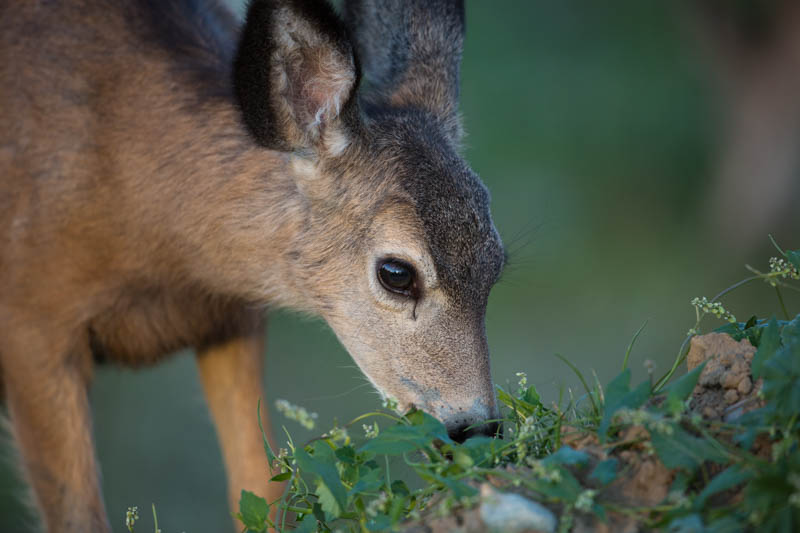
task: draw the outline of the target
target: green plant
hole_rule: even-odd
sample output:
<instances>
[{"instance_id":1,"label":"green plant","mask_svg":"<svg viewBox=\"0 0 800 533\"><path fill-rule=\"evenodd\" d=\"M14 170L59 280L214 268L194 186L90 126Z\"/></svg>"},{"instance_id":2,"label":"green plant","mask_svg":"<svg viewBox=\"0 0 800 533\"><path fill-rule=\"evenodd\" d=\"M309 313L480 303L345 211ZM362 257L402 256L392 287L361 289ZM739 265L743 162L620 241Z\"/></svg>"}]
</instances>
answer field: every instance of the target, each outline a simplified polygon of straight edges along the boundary
<instances>
[{"instance_id":1,"label":"green plant","mask_svg":"<svg viewBox=\"0 0 800 533\"><path fill-rule=\"evenodd\" d=\"M288 448L275 453L264 438L264 448L273 467L273 481L287 481L286 494L272 503L243 490L238 516L247 532L263 532L273 527L281 531L385 531L425 515L445 514L476 505L481 500L476 485L496 479L557 511L560 516L559 530L568 531L576 515L591 515L604 522L613 513L632 518L649 527L678 532L703 531L795 531L800 524L800 315L791 320L780 289L797 290L789 281L800 279L800 251L778 251L782 257L770 259L770 270L764 274L748 266L754 275L713 297L693 299L697 317L668 373L632 386L628 359L639 330L625 353L622 372L603 388L595 378L591 387L579 369L558 355L579 377L586 394L545 404L522 372L516 390L496 389L503 410L504 437L495 439L478 437L459 444L452 441L441 423L421 410L399 415L390 410L367 413L303 446L295 444L287 431ZM752 376L763 380L763 406L732 420L710 420L688 409L688 402L703 370L701 366L671 382L686 357L691 338L699 334L700 323L709 314L727 322L716 330L739 340L746 338L757 350L752 362ZM658 459L673 477L667 497L653 506L628 506L608 497L604 490L627 475L620 453L627 449ZM775 288L784 320L751 318L741 323L718 301L730 291L759 278ZM314 416L283 403L281 411L298 414L295 418L308 426ZM584 435L594 444L582 450L567 444ZM391 465L401 461L412 475L400 479ZM364 437L351 438L356 429L364 429ZM269 518L271 508L278 510L274 521ZM769 455L763 454L763 442L768 443Z\"/></svg>"},{"instance_id":2,"label":"green plant","mask_svg":"<svg viewBox=\"0 0 800 533\"><path fill-rule=\"evenodd\" d=\"M135 523L139 520L138 507L134 506L128 508L126 512L125 523L126 527L130 533L134 533L135 529ZM161 533L161 530L158 526L158 520L156 511L155 504L152 504L152 511L154 523L154 533Z\"/></svg>"}]
</instances>

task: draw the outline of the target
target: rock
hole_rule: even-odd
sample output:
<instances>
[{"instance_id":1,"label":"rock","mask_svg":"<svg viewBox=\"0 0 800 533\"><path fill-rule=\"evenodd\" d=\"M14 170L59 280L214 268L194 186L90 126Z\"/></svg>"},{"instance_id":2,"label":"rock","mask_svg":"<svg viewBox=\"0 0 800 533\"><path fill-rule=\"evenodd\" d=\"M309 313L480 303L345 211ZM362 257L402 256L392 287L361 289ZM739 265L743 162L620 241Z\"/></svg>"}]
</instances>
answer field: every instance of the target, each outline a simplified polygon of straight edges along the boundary
<instances>
[{"instance_id":1,"label":"rock","mask_svg":"<svg viewBox=\"0 0 800 533\"><path fill-rule=\"evenodd\" d=\"M752 382L750 377L745 376L739 383L737 386L737 391L743 395L747 395L752 389Z\"/></svg>"},{"instance_id":2,"label":"rock","mask_svg":"<svg viewBox=\"0 0 800 533\"><path fill-rule=\"evenodd\" d=\"M554 514L544 506L513 493L505 493L497 491L487 483L483 483L480 488L481 503L479 508L480 516L490 533L517 533L528 532L555 533L558 523Z\"/></svg>"},{"instance_id":3,"label":"rock","mask_svg":"<svg viewBox=\"0 0 800 533\"><path fill-rule=\"evenodd\" d=\"M730 405L731 404L733 404L737 402L739 398L737 391L733 389L728 389L724 394L724 398L726 403Z\"/></svg>"}]
</instances>

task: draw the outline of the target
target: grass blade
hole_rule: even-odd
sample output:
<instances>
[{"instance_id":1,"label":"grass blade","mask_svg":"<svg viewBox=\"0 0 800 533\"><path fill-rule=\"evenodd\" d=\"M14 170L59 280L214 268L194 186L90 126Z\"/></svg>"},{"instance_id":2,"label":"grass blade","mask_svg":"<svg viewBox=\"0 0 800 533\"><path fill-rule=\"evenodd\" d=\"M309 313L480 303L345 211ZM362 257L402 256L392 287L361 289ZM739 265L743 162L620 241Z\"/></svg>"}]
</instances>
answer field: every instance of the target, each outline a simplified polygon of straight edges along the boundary
<instances>
[{"instance_id":1,"label":"grass blade","mask_svg":"<svg viewBox=\"0 0 800 533\"><path fill-rule=\"evenodd\" d=\"M644 322L635 333L630 342L626 350L622 366L622 371L624 371L627 367L630 355L633 347L636 341L650 320L648 319L644 321Z\"/></svg>"},{"instance_id":2,"label":"grass blade","mask_svg":"<svg viewBox=\"0 0 800 533\"><path fill-rule=\"evenodd\" d=\"M595 401L591 391L584 377L577 367L573 364L567 359L560 354L556 353L554 355L567 365L576 375L579 379L583 386L592 405L593 413L594 411L595 416L599 416L599 409Z\"/></svg>"}]
</instances>

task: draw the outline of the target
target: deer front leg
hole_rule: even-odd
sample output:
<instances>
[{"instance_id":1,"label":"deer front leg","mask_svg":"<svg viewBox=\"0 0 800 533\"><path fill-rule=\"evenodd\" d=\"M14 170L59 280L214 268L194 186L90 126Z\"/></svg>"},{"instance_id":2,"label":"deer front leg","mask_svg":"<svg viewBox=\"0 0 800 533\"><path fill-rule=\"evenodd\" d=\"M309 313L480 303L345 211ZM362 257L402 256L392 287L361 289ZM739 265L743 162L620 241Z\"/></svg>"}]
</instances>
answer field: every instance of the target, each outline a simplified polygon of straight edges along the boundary
<instances>
[{"instance_id":1,"label":"deer front leg","mask_svg":"<svg viewBox=\"0 0 800 533\"><path fill-rule=\"evenodd\" d=\"M270 472L257 417L258 400L262 400L261 414L263 426L271 443L272 439L262 387L263 369L264 325L258 325L243 333L218 344L212 345L199 350L197 360L201 379L207 400L217 431L228 479L229 502L232 510L237 511L242 489L247 490L263 497L270 503L282 496L283 483L269 483Z\"/></svg>"},{"instance_id":2,"label":"deer front leg","mask_svg":"<svg viewBox=\"0 0 800 533\"><path fill-rule=\"evenodd\" d=\"M38 331L26 330L4 331L5 339L0 351L5 391L13 435L19 447L27 475L44 518L47 531L54 533L101 533L110 531L100 491L93 444L91 417L87 391L92 361L87 343L75 341L54 331L42 329Z\"/></svg>"}]
</instances>

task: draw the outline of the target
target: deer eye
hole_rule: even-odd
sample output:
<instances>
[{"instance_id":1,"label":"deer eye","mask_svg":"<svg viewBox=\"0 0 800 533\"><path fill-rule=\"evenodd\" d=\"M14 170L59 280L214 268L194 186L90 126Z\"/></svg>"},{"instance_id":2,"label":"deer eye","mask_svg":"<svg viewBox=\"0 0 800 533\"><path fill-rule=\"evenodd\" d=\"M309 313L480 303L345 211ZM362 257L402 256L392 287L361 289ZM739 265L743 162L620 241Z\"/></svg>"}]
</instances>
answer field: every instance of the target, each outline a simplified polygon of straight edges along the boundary
<instances>
[{"instance_id":1,"label":"deer eye","mask_svg":"<svg viewBox=\"0 0 800 533\"><path fill-rule=\"evenodd\" d=\"M380 282L385 289L391 292L402 294L409 296L413 295L415 276L413 267L402 261L394 259L389 259L379 263L377 275Z\"/></svg>"}]
</instances>

